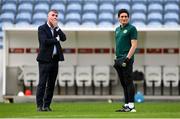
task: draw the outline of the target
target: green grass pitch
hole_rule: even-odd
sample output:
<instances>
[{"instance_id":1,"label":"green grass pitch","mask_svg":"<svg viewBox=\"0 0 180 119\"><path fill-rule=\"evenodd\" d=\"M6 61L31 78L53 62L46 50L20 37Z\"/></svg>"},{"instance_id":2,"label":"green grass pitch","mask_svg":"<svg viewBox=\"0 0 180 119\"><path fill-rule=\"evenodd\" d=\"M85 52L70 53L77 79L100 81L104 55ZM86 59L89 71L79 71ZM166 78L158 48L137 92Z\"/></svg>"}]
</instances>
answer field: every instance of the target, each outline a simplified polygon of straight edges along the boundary
<instances>
[{"instance_id":1,"label":"green grass pitch","mask_svg":"<svg viewBox=\"0 0 180 119\"><path fill-rule=\"evenodd\" d=\"M115 102L111 103L105 102L59 102L53 102L52 105L53 112L36 112L36 107L34 103L12 103L8 104L4 103L0 103L0 118L172 118L180 118L180 102L155 102L135 103L137 112L135 113L126 112L121 113L119 112L115 112L115 110L121 107L122 103Z\"/></svg>"}]
</instances>

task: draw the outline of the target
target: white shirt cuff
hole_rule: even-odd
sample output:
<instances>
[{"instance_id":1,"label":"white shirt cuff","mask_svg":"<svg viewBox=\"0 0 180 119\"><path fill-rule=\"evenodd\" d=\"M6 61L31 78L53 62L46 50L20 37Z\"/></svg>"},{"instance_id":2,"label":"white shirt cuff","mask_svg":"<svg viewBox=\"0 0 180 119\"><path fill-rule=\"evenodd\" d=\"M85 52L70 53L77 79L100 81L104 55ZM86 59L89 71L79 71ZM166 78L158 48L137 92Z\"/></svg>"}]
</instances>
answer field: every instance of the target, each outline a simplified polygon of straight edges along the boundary
<instances>
[{"instance_id":1,"label":"white shirt cuff","mask_svg":"<svg viewBox=\"0 0 180 119\"><path fill-rule=\"evenodd\" d=\"M56 37L57 41L61 41L60 40L59 36Z\"/></svg>"}]
</instances>

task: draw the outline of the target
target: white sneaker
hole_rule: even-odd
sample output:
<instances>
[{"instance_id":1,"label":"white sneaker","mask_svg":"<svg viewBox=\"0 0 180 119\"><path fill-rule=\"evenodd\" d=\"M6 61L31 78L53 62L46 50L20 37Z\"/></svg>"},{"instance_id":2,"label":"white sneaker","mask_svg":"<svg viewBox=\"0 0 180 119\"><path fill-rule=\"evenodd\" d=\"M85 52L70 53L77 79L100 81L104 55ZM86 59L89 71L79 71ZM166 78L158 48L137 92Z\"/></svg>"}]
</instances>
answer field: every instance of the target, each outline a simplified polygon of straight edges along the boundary
<instances>
[{"instance_id":1,"label":"white sneaker","mask_svg":"<svg viewBox=\"0 0 180 119\"><path fill-rule=\"evenodd\" d=\"M135 108L131 109L130 108L130 112L136 112Z\"/></svg>"}]
</instances>

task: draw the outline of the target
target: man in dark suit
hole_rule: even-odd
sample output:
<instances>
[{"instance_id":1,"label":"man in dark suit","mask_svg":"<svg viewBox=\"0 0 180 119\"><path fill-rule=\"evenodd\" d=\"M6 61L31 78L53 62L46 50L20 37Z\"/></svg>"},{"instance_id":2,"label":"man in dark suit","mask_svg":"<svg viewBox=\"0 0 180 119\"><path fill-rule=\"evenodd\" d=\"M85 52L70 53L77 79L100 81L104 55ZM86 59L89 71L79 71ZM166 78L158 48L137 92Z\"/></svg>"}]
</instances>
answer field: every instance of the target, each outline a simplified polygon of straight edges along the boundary
<instances>
[{"instance_id":1,"label":"man in dark suit","mask_svg":"<svg viewBox=\"0 0 180 119\"><path fill-rule=\"evenodd\" d=\"M38 82L36 97L37 111L52 111L52 109L50 107L53 95L55 83L58 72L58 62L64 60L63 52L59 41L64 41L66 40L66 36L65 35L58 26L58 12L55 10L53 9L49 11L47 21L46 23L40 26L39 25L38 32L39 48L39 52L37 58L39 69L39 84Z\"/></svg>"}]
</instances>

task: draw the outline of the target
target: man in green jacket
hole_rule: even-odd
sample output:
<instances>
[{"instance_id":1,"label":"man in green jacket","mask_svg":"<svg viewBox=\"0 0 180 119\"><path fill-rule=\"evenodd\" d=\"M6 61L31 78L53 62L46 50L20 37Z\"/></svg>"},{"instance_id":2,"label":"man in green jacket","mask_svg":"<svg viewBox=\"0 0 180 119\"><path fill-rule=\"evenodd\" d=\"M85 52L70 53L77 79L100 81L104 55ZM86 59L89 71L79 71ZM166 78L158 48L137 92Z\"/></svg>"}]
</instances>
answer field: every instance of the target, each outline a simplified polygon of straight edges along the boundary
<instances>
[{"instance_id":1,"label":"man in green jacket","mask_svg":"<svg viewBox=\"0 0 180 119\"><path fill-rule=\"evenodd\" d=\"M118 19L120 23L120 26L117 27L115 31L115 38L116 48L115 53L116 51L116 57L114 67L116 70L119 76L121 84L123 88L125 100L125 104L123 105L121 109L116 110L116 112L136 112L134 104L134 100L135 90L132 78L133 65L134 59L134 55L137 45L137 31L135 27L129 23L129 12L125 9L121 9L118 13Z\"/></svg>"}]
</instances>

